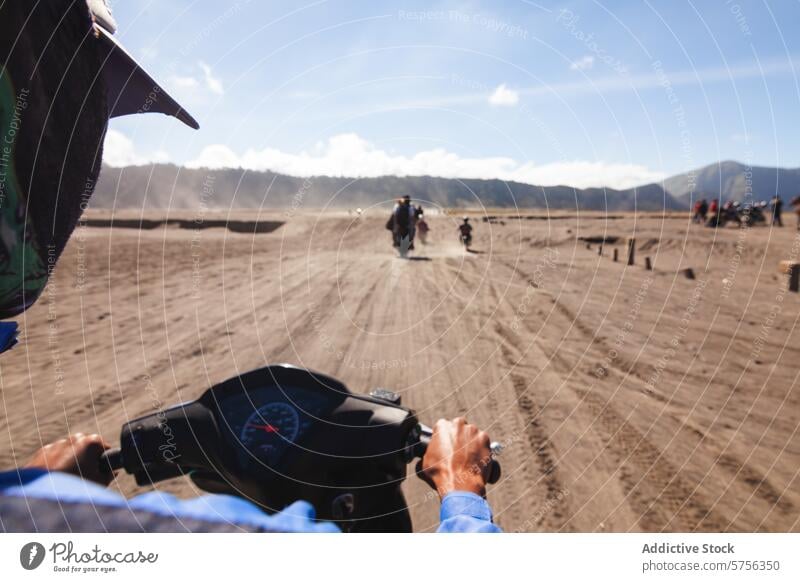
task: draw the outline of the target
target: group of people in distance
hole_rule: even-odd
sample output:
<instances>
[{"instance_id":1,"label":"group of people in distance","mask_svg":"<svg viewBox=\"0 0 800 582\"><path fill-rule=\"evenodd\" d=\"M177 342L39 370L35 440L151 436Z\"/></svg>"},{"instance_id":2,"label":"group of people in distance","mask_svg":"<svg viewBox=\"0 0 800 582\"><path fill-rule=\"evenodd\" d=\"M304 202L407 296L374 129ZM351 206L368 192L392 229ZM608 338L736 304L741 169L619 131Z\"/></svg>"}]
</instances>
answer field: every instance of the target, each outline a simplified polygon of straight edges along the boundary
<instances>
[{"instance_id":1,"label":"group of people in distance","mask_svg":"<svg viewBox=\"0 0 800 582\"><path fill-rule=\"evenodd\" d=\"M386 229L392 231L393 247L404 250L414 250L414 241L417 236L422 244L427 244L427 238L430 228L424 217L422 205L414 206L409 195L405 195L397 201L386 224ZM460 239L465 246L470 247L472 227L469 223L469 218L464 216L462 224L458 227Z\"/></svg>"},{"instance_id":2,"label":"group of people in distance","mask_svg":"<svg viewBox=\"0 0 800 582\"><path fill-rule=\"evenodd\" d=\"M766 215L769 211L772 226L783 226L782 218L783 202L780 196L776 195L769 202L765 201L743 204L737 201L728 200L721 207L718 199L712 199L710 203L705 199L697 200L693 206L692 221L710 227L719 227L724 226L729 222L733 222L740 226L751 226L767 222ZM800 231L800 195L790 200L798 216L797 227Z\"/></svg>"}]
</instances>

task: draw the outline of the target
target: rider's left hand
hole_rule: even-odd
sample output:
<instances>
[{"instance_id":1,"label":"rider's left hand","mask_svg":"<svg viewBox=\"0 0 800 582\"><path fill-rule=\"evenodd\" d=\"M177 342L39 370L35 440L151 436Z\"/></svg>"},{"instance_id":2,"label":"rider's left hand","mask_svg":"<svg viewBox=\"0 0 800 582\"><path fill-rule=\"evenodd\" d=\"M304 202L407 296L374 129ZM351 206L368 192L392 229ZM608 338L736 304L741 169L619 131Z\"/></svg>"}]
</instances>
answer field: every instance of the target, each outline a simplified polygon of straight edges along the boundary
<instances>
[{"instance_id":1,"label":"rider's left hand","mask_svg":"<svg viewBox=\"0 0 800 582\"><path fill-rule=\"evenodd\" d=\"M100 462L103 452L111 447L97 434L86 435L80 432L47 445L37 451L25 466L27 468L40 468L49 471L65 472L102 485L108 485L114 476L110 471L102 471Z\"/></svg>"}]
</instances>

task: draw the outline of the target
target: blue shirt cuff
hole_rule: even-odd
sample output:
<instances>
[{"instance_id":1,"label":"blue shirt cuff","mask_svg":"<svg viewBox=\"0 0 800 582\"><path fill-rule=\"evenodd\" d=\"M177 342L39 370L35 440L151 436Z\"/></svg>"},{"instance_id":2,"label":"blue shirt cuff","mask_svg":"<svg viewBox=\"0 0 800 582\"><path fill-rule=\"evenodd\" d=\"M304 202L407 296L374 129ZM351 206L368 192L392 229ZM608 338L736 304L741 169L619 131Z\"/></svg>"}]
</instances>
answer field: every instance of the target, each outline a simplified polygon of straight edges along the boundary
<instances>
[{"instance_id":1,"label":"blue shirt cuff","mask_svg":"<svg viewBox=\"0 0 800 582\"><path fill-rule=\"evenodd\" d=\"M492 521L492 512L488 503L485 499L474 493L461 491L455 491L449 493L442 499L440 513L440 521L444 522L448 519L458 516L464 516L490 522Z\"/></svg>"}]
</instances>

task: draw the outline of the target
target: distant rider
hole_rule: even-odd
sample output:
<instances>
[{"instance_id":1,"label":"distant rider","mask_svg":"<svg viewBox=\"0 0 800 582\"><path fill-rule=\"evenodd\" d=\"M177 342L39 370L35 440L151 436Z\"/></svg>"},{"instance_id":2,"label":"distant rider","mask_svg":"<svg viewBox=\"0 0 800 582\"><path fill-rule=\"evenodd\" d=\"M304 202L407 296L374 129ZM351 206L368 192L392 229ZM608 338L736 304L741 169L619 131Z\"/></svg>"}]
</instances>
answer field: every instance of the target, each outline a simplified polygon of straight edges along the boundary
<instances>
[{"instance_id":1,"label":"distant rider","mask_svg":"<svg viewBox=\"0 0 800 582\"><path fill-rule=\"evenodd\" d=\"M709 209L708 203L706 199L702 199L700 206L700 222L701 224L705 223L706 219Z\"/></svg>"},{"instance_id":2,"label":"distant rider","mask_svg":"<svg viewBox=\"0 0 800 582\"><path fill-rule=\"evenodd\" d=\"M783 226L782 219L782 210L783 202L780 196L776 195L771 201L772 211L772 225L781 227Z\"/></svg>"},{"instance_id":3,"label":"distant rider","mask_svg":"<svg viewBox=\"0 0 800 582\"><path fill-rule=\"evenodd\" d=\"M797 216L796 230L800 231L800 196L796 196L791 199L790 203L794 209L795 212Z\"/></svg>"},{"instance_id":4,"label":"distant rider","mask_svg":"<svg viewBox=\"0 0 800 582\"><path fill-rule=\"evenodd\" d=\"M406 195L393 207L391 220L393 236L393 246L400 249L401 244L408 244L407 250L414 250L414 241L416 221L417 218L416 209L411 203L410 195Z\"/></svg>"},{"instance_id":5,"label":"distant rider","mask_svg":"<svg viewBox=\"0 0 800 582\"><path fill-rule=\"evenodd\" d=\"M708 212L710 216L707 225L710 226L716 227L719 220L719 201L715 198L710 203Z\"/></svg>"},{"instance_id":6,"label":"distant rider","mask_svg":"<svg viewBox=\"0 0 800 582\"><path fill-rule=\"evenodd\" d=\"M708 203L706 199L702 199L695 202L694 209L693 221L701 224L705 224L707 216L709 209Z\"/></svg>"},{"instance_id":7,"label":"distant rider","mask_svg":"<svg viewBox=\"0 0 800 582\"><path fill-rule=\"evenodd\" d=\"M420 215L416 225L416 231L420 241L424 244L428 243L427 242L427 236L430 228L426 220L424 219L424 215Z\"/></svg>"},{"instance_id":8,"label":"distant rider","mask_svg":"<svg viewBox=\"0 0 800 582\"><path fill-rule=\"evenodd\" d=\"M461 242L467 247L471 246L472 238L472 232L473 228L469 223L469 218L465 216L462 223L458 228Z\"/></svg>"},{"instance_id":9,"label":"distant rider","mask_svg":"<svg viewBox=\"0 0 800 582\"><path fill-rule=\"evenodd\" d=\"M704 219L702 211L702 200L697 200L694 205L693 210L693 216L692 218L693 222L702 223L704 222Z\"/></svg>"}]
</instances>

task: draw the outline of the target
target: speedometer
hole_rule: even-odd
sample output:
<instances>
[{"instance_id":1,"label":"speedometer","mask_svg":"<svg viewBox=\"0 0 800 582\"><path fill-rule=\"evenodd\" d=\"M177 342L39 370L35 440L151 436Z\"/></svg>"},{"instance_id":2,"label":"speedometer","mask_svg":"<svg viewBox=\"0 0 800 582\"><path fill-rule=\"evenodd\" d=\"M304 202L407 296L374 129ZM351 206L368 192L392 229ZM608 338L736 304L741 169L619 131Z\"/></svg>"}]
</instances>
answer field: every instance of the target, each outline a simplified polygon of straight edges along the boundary
<instances>
[{"instance_id":1,"label":"speedometer","mask_svg":"<svg viewBox=\"0 0 800 582\"><path fill-rule=\"evenodd\" d=\"M271 402L260 407L251 414L242 428L240 437L243 445L255 456L268 465L273 465L278 462L285 448L297 438L300 428L300 420L297 410L291 405L285 402Z\"/></svg>"}]
</instances>

